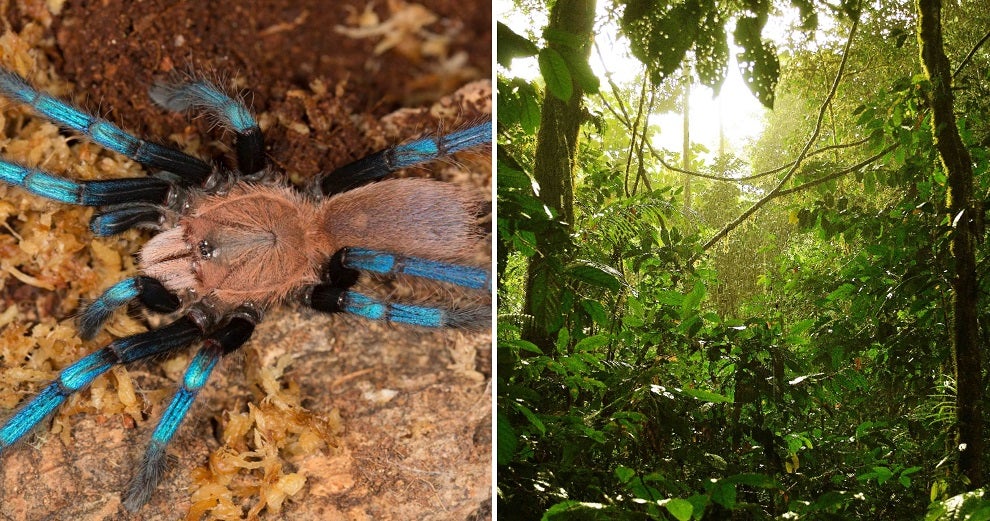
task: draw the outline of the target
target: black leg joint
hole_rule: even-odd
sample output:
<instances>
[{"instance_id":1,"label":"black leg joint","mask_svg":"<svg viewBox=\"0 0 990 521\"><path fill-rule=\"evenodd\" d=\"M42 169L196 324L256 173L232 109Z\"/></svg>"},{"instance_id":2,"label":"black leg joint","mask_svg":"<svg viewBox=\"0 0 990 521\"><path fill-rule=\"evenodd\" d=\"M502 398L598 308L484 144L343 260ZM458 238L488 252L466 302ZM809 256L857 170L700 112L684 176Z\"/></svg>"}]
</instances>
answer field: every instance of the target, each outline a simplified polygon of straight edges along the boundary
<instances>
[{"instance_id":1,"label":"black leg joint","mask_svg":"<svg viewBox=\"0 0 990 521\"><path fill-rule=\"evenodd\" d=\"M150 310L160 313L171 313L177 311L181 304L180 299L175 295L169 291L157 280L153 278L145 276L138 277L139 300L144 307Z\"/></svg>"},{"instance_id":2,"label":"black leg joint","mask_svg":"<svg viewBox=\"0 0 990 521\"><path fill-rule=\"evenodd\" d=\"M379 180L386 176L394 170L394 149L386 149L373 154L341 167L323 176L319 183L320 192L325 196L343 192L371 182Z\"/></svg>"},{"instance_id":3,"label":"black leg joint","mask_svg":"<svg viewBox=\"0 0 990 521\"><path fill-rule=\"evenodd\" d=\"M94 215L90 223L90 229L95 235L103 237L115 235L142 225L159 225L162 220L161 210L156 206L148 204L139 204L135 205L125 205L112 208L106 211Z\"/></svg>"},{"instance_id":4,"label":"black leg joint","mask_svg":"<svg viewBox=\"0 0 990 521\"><path fill-rule=\"evenodd\" d=\"M263 135L258 127L253 127L246 132L238 134L236 140L236 149L238 164L238 169L245 177L254 177L264 169L266 164L264 152L264 140Z\"/></svg>"},{"instance_id":5,"label":"black leg joint","mask_svg":"<svg viewBox=\"0 0 990 521\"><path fill-rule=\"evenodd\" d=\"M108 346L116 355L120 363L129 363L145 358L166 354L188 345L202 338L204 334L199 323L187 315L163 327L116 340Z\"/></svg>"},{"instance_id":6,"label":"black leg joint","mask_svg":"<svg viewBox=\"0 0 990 521\"><path fill-rule=\"evenodd\" d=\"M177 150L153 143L145 143L144 147L138 151L134 158L141 164L154 169L158 169L175 174L181 179L184 186L199 185L205 182L212 172L212 167L206 162Z\"/></svg>"},{"instance_id":7,"label":"black leg joint","mask_svg":"<svg viewBox=\"0 0 990 521\"><path fill-rule=\"evenodd\" d=\"M306 304L316 310L327 313L336 313L344 311L343 307L344 303L344 295L347 290L328 284L321 284L313 287L310 292Z\"/></svg>"},{"instance_id":8,"label":"black leg joint","mask_svg":"<svg viewBox=\"0 0 990 521\"><path fill-rule=\"evenodd\" d=\"M212 343L221 349L224 356L238 349L249 340L255 328L255 323L247 318L242 316L233 316L227 323L211 334L207 341Z\"/></svg>"},{"instance_id":9,"label":"black leg joint","mask_svg":"<svg viewBox=\"0 0 990 521\"><path fill-rule=\"evenodd\" d=\"M353 286L357 281L360 275L360 271L344 266L344 258L348 249L344 248L333 255L324 268L322 276L322 280L329 284L342 289L347 289Z\"/></svg>"}]
</instances>

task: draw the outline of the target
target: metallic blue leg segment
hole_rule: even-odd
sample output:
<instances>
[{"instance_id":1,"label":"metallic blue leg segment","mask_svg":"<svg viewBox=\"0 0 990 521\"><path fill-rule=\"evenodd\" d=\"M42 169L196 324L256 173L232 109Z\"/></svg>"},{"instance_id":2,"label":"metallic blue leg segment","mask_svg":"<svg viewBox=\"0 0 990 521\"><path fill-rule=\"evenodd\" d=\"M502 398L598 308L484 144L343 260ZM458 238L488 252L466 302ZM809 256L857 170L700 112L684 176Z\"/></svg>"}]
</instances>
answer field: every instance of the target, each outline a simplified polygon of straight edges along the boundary
<instances>
[{"instance_id":1,"label":"metallic blue leg segment","mask_svg":"<svg viewBox=\"0 0 990 521\"><path fill-rule=\"evenodd\" d=\"M236 317L204 340L204 344L191 361L184 375L181 387L165 411L152 435L150 444L142 460L139 472L130 482L124 504L129 511L134 512L147 502L164 474L167 462L166 446L173 438L199 392L207 381L209 376L216 365L223 356L237 349L249 339L254 328L253 321L240 317Z\"/></svg>"},{"instance_id":2,"label":"metallic blue leg segment","mask_svg":"<svg viewBox=\"0 0 990 521\"><path fill-rule=\"evenodd\" d=\"M159 83L152 88L150 94L153 100L164 108L178 112L184 112L191 109L198 109L203 111L220 124L233 130L237 135L236 146L238 158L238 167L242 173L250 176L263 170L265 165L263 136L257 123L247 108L239 101L228 96L213 84L201 80L184 83Z\"/></svg>"},{"instance_id":3,"label":"metallic blue leg segment","mask_svg":"<svg viewBox=\"0 0 990 521\"><path fill-rule=\"evenodd\" d=\"M449 327L479 329L490 323L490 308L446 309L398 303L391 303L360 293L339 288L330 284L322 284L312 287L308 295L304 300L309 307L327 313L346 313L371 320L411 325L430 328L445 328Z\"/></svg>"},{"instance_id":4,"label":"metallic blue leg segment","mask_svg":"<svg viewBox=\"0 0 990 521\"><path fill-rule=\"evenodd\" d=\"M484 269L435 261L422 258L403 256L381 251L361 248L347 248L344 253L342 262L344 267L386 275L404 274L422 278L455 284L470 289L484 289L491 290L490 274Z\"/></svg>"},{"instance_id":5,"label":"metallic blue leg segment","mask_svg":"<svg viewBox=\"0 0 990 521\"><path fill-rule=\"evenodd\" d=\"M128 157L145 166L175 173L195 182L202 182L212 171L210 165L198 159L171 148L141 140L107 121L88 114L63 101L36 90L22 77L11 71L0 68L0 94L29 106L37 113L64 128L83 134L99 145Z\"/></svg>"},{"instance_id":6,"label":"metallic blue leg segment","mask_svg":"<svg viewBox=\"0 0 990 521\"><path fill-rule=\"evenodd\" d=\"M446 325L445 314L443 310L433 308L395 303L391 304L357 292L347 291L341 295L341 307L343 311L354 315L373 320L400 323L432 328L440 328Z\"/></svg>"},{"instance_id":7,"label":"metallic blue leg segment","mask_svg":"<svg viewBox=\"0 0 990 521\"><path fill-rule=\"evenodd\" d=\"M90 339L94 337L114 312L136 298L140 298L142 304L147 308L160 313L170 313L176 311L181 304L179 298L167 291L161 283L154 279L146 276L139 276L126 279L110 287L99 297L83 310L79 317L79 324L80 336L84 339Z\"/></svg>"},{"instance_id":8,"label":"metallic blue leg segment","mask_svg":"<svg viewBox=\"0 0 990 521\"><path fill-rule=\"evenodd\" d=\"M492 123L489 121L482 124L435 138L425 138L394 147L393 169L405 168L429 161L467 149L491 143L492 137Z\"/></svg>"},{"instance_id":9,"label":"metallic blue leg segment","mask_svg":"<svg viewBox=\"0 0 990 521\"><path fill-rule=\"evenodd\" d=\"M152 178L128 178L112 180L90 181L74 181L46 173L46 172L5 161L0 161L0 182L20 187L35 194L58 202L88 206L102 206L127 203L142 202L162 204L168 197L172 185L162 179Z\"/></svg>"},{"instance_id":10,"label":"metallic blue leg segment","mask_svg":"<svg viewBox=\"0 0 990 521\"><path fill-rule=\"evenodd\" d=\"M464 150L489 144L492 140L492 122L488 121L478 125L442 136L424 138L383 150L317 177L314 182L320 193L326 196L345 191L366 183L379 180L396 170L427 162Z\"/></svg>"},{"instance_id":11,"label":"metallic blue leg segment","mask_svg":"<svg viewBox=\"0 0 990 521\"><path fill-rule=\"evenodd\" d=\"M166 109L178 112L184 112L191 109L197 109L202 110L225 126L239 133L244 133L257 129L257 124L250 112L243 104L222 92L215 86L205 81L193 81L186 83L159 83L152 87L150 94L153 100Z\"/></svg>"},{"instance_id":12,"label":"metallic blue leg segment","mask_svg":"<svg viewBox=\"0 0 990 521\"><path fill-rule=\"evenodd\" d=\"M30 402L24 406L0 428L0 452L13 444L59 406L67 396L61 393L59 382L55 381L51 383L44 389Z\"/></svg>"},{"instance_id":13,"label":"metallic blue leg segment","mask_svg":"<svg viewBox=\"0 0 990 521\"><path fill-rule=\"evenodd\" d=\"M20 407L0 428L0 453L14 443L55 410L70 395L82 389L113 366L172 351L187 345L202 336L202 332L197 324L190 318L184 317L162 328L120 339L90 354L64 369L56 379L30 401Z\"/></svg>"},{"instance_id":14,"label":"metallic blue leg segment","mask_svg":"<svg viewBox=\"0 0 990 521\"><path fill-rule=\"evenodd\" d=\"M139 284L137 276L123 280L107 289L104 293L85 308L79 317L79 324L80 336L84 339L92 339L103 325L110 317L114 311L125 305L139 295Z\"/></svg>"},{"instance_id":15,"label":"metallic blue leg segment","mask_svg":"<svg viewBox=\"0 0 990 521\"><path fill-rule=\"evenodd\" d=\"M5 161L0 161L0 181L10 185L18 186L37 195L53 200L65 203L76 204L80 198L81 186L76 182L48 174L42 171Z\"/></svg>"}]
</instances>

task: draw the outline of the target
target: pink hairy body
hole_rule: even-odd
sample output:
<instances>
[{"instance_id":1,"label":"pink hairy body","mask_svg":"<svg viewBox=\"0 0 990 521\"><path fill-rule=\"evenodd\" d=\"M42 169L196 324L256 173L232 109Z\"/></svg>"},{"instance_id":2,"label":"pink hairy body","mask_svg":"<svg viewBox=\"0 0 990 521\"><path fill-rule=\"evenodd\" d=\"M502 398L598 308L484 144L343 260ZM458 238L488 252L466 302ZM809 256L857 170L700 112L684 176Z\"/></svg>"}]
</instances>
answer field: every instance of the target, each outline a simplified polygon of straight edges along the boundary
<instances>
[{"instance_id":1,"label":"pink hairy body","mask_svg":"<svg viewBox=\"0 0 990 521\"><path fill-rule=\"evenodd\" d=\"M285 187L236 183L227 193L192 198L189 209L173 228L161 232L148 241L139 253L139 265L143 273L160 281L165 287L179 295L196 295L225 311L249 302L263 309L274 305L304 286L319 282L322 268L336 252L345 247L361 247L444 261L468 261L480 236L474 225L478 199L452 184L422 179L393 179L367 185L321 200L313 200Z\"/></svg>"}]
</instances>

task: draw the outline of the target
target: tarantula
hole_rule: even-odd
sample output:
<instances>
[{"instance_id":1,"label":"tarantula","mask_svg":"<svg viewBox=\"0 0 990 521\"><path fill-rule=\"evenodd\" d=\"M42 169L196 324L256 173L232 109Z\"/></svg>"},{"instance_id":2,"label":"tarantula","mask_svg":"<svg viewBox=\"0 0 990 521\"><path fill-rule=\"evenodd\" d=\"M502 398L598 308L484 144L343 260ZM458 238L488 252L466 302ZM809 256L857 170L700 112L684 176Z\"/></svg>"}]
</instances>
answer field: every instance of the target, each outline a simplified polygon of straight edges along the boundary
<instances>
[{"instance_id":1,"label":"tarantula","mask_svg":"<svg viewBox=\"0 0 990 521\"><path fill-rule=\"evenodd\" d=\"M266 163L262 131L244 104L207 81L192 79L154 85L150 93L154 102L172 111L200 110L234 133L237 169L232 171L168 147L137 138L109 122L37 90L15 72L0 68L0 95L31 107L36 113L107 148L128 157L155 173L150 177L78 182L0 159L0 181L54 201L101 208L89 224L96 236L108 236L136 227L158 230L138 253L141 275L114 284L84 309L79 318L80 336L92 339L115 311L133 301L156 313L177 313L179 318L157 329L121 338L75 362L0 425L0 455L42 421L63 402L113 366L173 353L195 342L201 342L174 397L154 431L137 473L128 486L123 505L134 512L147 502L165 471L167 446L219 359L245 345L266 310L294 299L318 311L349 314L369 319L433 328L457 327L478 329L491 326L489 306L439 308L384 300L352 290L361 272L439 281L475 291L491 291L490 272L468 262L481 237L474 224L478 200L453 185L422 179L384 179L390 172L491 143L491 121L440 136L424 138L386 149L314 179L306 192L288 184Z\"/></svg>"}]
</instances>

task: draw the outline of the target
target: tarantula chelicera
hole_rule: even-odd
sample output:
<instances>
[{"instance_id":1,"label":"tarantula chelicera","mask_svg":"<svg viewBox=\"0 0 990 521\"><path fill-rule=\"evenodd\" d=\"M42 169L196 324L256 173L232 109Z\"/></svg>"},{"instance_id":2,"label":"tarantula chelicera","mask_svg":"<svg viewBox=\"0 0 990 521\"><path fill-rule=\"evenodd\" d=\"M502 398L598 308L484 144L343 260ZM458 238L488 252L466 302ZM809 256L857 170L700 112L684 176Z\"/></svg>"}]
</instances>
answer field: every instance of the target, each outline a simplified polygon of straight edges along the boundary
<instances>
[{"instance_id":1,"label":"tarantula chelicera","mask_svg":"<svg viewBox=\"0 0 990 521\"><path fill-rule=\"evenodd\" d=\"M419 139L381 151L317 178L306 191L291 186L266 164L262 132L245 105L205 80L192 79L158 84L150 90L153 101L174 112L198 109L235 134L236 171L130 135L113 124L37 90L15 72L0 68L0 95L31 107L35 112L67 130L82 134L97 144L128 157L155 173L149 177L77 182L9 161L0 161L0 181L54 201L100 208L89 225L95 236L108 236L136 227L158 230L138 253L141 275L114 284L82 311L78 320L81 337L93 338L115 310L135 301L153 312L179 314L177 319L162 327L116 340L63 369L59 376L0 425L0 455L65 401L114 366L171 353L197 342L202 343L153 433L139 469L127 489L124 505L133 512L147 502L166 468L166 448L219 359L246 344L265 311L287 300L297 300L316 310L431 328L458 327L478 329L491 326L490 306L442 307L396 302L354 291L360 272L437 281L480 292L490 292L490 270L471 265L470 259L483 236L476 228L478 201L467 192L449 184L421 179L382 179L392 172L471 148L491 145L491 121L444 135Z\"/></svg>"}]
</instances>

